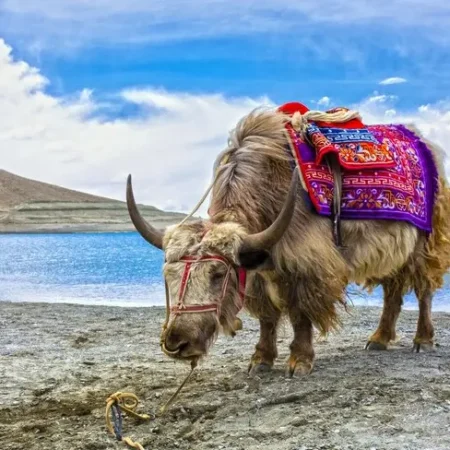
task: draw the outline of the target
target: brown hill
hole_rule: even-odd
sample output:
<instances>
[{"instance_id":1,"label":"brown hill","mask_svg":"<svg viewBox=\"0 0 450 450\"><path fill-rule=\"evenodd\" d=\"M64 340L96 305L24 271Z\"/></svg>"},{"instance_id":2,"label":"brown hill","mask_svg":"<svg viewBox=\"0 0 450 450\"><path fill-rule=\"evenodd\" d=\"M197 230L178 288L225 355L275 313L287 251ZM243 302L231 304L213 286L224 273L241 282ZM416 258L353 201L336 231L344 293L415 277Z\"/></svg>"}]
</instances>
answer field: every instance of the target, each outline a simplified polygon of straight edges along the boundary
<instances>
[{"instance_id":1,"label":"brown hill","mask_svg":"<svg viewBox=\"0 0 450 450\"><path fill-rule=\"evenodd\" d=\"M0 233L27 232L123 231L134 230L133 226L129 218L125 202L93 195L22 177L0 169ZM156 226L162 228L180 221L186 215L178 213L166 212L151 206L142 206L142 213Z\"/></svg>"},{"instance_id":2,"label":"brown hill","mask_svg":"<svg viewBox=\"0 0 450 450\"><path fill-rule=\"evenodd\" d=\"M0 169L0 208L2 209L15 207L24 203L45 202L85 202L89 203L104 202L115 202L115 200L80 192L50 184L28 179Z\"/></svg>"}]
</instances>

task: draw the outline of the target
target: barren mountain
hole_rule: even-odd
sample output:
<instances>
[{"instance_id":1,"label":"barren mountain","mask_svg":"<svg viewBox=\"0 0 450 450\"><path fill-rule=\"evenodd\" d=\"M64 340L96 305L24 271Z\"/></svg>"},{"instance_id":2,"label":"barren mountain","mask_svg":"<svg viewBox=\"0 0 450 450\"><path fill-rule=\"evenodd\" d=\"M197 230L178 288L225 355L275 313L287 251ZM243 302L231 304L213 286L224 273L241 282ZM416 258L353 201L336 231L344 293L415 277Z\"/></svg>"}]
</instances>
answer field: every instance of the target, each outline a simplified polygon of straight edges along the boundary
<instances>
[{"instance_id":1,"label":"barren mountain","mask_svg":"<svg viewBox=\"0 0 450 450\"><path fill-rule=\"evenodd\" d=\"M29 232L99 231L122 231L135 230L129 218L125 202L76 191L50 184L28 179L0 169L0 233ZM178 213L165 212L151 206L140 206L145 217L158 227L162 228L180 221L185 215Z\"/></svg>"},{"instance_id":2,"label":"barren mountain","mask_svg":"<svg viewBox=\"0 0 450 450\"><path fill-rule=\"evenodd\" d=\"M25 203L48 202L85 202L89 203L108 202L115 202L107 198L92 195L37 181L22 177L0 169L0 208L2 209L15 207Z\"/></svg>"}]
</instances>

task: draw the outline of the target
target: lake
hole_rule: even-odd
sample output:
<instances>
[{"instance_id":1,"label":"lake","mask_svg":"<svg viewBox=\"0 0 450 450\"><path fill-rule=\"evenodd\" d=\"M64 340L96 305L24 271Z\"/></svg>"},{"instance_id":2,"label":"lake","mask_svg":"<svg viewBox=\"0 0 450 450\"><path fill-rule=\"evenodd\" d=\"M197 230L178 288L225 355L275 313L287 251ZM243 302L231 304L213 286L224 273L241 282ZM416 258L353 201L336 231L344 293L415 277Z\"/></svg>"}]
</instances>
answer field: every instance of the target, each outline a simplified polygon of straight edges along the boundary
<instances>
[{"instance_id":1,"label":"lake","mask_svg":"<svg viewBox=\"0 0 450 450\"><path fill-rule=\"evenodd\" d=\"M0 300L18 302L55 302L123 306L142 306L163 305L165 301L162 275L163 253L149 245L135 232L116 233L40 234L0 235ZM381 306L382 302L381 288L371 295L359 291L355 286L351 286L350 300L357 305ZM435 294L433 310L450 311L450 280L447 280L446 287ZM414 309L418 306L414 295L408 295L405 299L405 308Z\"/></svg>"}]
</instances>

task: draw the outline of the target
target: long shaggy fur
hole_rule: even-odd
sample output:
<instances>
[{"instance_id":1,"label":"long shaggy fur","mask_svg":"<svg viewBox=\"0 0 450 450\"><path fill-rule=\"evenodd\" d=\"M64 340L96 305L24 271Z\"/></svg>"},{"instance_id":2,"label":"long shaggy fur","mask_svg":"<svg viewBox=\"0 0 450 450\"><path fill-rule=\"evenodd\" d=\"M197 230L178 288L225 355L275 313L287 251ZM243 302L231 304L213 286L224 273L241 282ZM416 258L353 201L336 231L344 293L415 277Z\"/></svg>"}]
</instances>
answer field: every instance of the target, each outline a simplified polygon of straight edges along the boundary
<instances>
[{"instance_id":1,"label":"long shaggy fur","mask_svg":"<svg viewBox=\"0 0 450 450\"><path fill-rule=\"evenodd\" d=\"M305 185L299 188L292 220L280 241L271 249L269 258L263 258L247 273L246 309L260 320L261 336L251 363L252 367L261 363L271 366L276 355L276 327L282 314L288 316L295 330L288 364L289 370L306 373L311 370L314 354L312 343L312 324L323 334L339 326L338 306L345 304L345 290L350 281L372 288L381 284L385 292L384 308L379 327L370 339L371 345L385 346L395 338L395 326L404 293L414 290L419 298L419 317L417 334L414 341L416 346L432 345L433 331L430 314L432 293L443 284L443 277L450 267L450 190L444 176L443 152L433 144L422 139L431 150L436 161L439 176L433 216L433 231L429 236L407 222L380 220L342 220L342 250L335 246L330 219L316 214L309 205ZM223 255L235 268L242 263L240 249L247 235L264 230L274 222L281 210L289 190L292 174L291 156L287 151L289 141L285 131L287 116L270 110L255 110L240 121L230 136L228 148L218 157L214 168L216 181L212 193L209 211L212 220L184 224L167 229L163 242L166 260L164 271L172 302L178 298L182 278L186 265L179 259L185 256ZM208 304L220 301L221 313L184 314L171 317L170 327L163 332L166 348L181 349L174 357L189 358L205 355L221 327L228 334L234 334L239 306L239 283L234 269L226 290L227 268L217 260L193 265L184 298L185 304ZM409 129L420 136L414 127Z\"/></svg>"},{"instance_id":2,"label":"long shaggy fur","mask_svg":"<svg viewBox=\"0 0 450 450\"><path fill-rule=\"evenodd\" d=\"M267 111L257 110L242 120L231 135L229 149L219 157L223 161L225 157L227 162L220 167L217 163L216 168L220 171L213 192L210 209L211 221L217 223L234 221L242 224L248 233L258 232L268 227L276 218L287 194L292 173L288 155L286 151L287 139L284 126L287 119L282 115ZM303 200L303 192L299 191L294 217L288 230L285 235L272 252L274 270L262 272L266 291L273 304L280 310L286 310L292 301L300 302L302 310L320 331L326 332L338 325L339 321L336 311L336 304L344 302L344 290L347 282L348 270L342 257L334 247L328 221L310 213ZM259 317L266 306L255 301L250 301L247 306L253 314ZM253 289L250 283L248 294L252 296Z\"/></svg>"},{"instance_id":3,"label":"long shaggy fur","mask_svg":"<svg viewBox=\"0 0 450 450\"><path fill-rule=\"evenodd\" d=\"M295 213L288 231L272 251L273 270L260 272L266 291L273 305L269 307L252 300L248 306L250 311L258 317L273 306L280 310L286 310L294 301L320 331L327 332L339 324L336 306L344 302L344 295L347 284L352 281L372 287L386 280L396 279L401 275L405 289L424 290L425 286L434 290L442 285L443 276L450 266L450 191L444 178L443 166L439 159L439 152L432 143L427 143L436 158L440 177L433 218L433 232L427 240L423 233L408 223L391 221L359 221L347 220L342 223L343 245L348 249L341 254L333 243L330 220L313 213L304 201L306 192L299 190ZM272 111L256 110L240 121L230 137L228 149L222 153L216 162L215 169L219 171L213 192L210 208L211 220L213 224L228 222L239 223L245 232L252 233L263 230L274 221L281 208L289 187L292 171L286 149L288 143L284 127L287 117ZM256 290L249 286L249 294Z\"/></svg>"}]
</instances>

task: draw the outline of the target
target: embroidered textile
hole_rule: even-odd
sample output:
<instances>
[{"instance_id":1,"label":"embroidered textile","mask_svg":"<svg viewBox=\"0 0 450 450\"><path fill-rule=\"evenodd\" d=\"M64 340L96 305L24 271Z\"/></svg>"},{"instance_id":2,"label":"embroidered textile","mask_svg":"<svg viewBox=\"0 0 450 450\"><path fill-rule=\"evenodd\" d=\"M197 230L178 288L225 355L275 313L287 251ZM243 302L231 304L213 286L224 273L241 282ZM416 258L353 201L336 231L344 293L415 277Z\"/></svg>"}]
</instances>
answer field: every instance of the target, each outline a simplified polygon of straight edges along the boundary
<instances>
[{"instance_id":1,"label":"embroidered textile","mask_svg":"<svg viewBox=\"0 0 450 450\"><path fill-rule=\"evenodd\" d=\"M330 127L319 127L315 124L309 124L306 132L306 136L309 142L316 150L316 165L322 162L325 155L331 152L338 154L340 165L344 168L350 170L372 169L379 168L387 168L395 166L395 162L387 144L378 142L370 131L365 127L363 128L353 129Z\"/></svg>"},{"instance_id":2,"label":"embroidered textile","mask_svg":"<svg viewBox=\"0 0 450 450\"><path fill-rule=\"evenodd\" d=\"M342 219L386 219L407 221L421 229L431 233L432 226L432 215L435 194L437 190L437 170L430 150L415 134L402 125L375 125L366 127L367 131L379 142L393 161L393 167L379 169L349 170L343 163L342 178L343 189L341 215ZM286 128L291 140L293 153L300 168L315 210L321 215L330 216L333 196L333 176L326 164L316 162L316 150L302 140L301 136L288 124Z\"/></svg>"}]
</instances>

